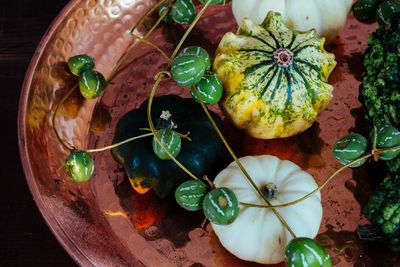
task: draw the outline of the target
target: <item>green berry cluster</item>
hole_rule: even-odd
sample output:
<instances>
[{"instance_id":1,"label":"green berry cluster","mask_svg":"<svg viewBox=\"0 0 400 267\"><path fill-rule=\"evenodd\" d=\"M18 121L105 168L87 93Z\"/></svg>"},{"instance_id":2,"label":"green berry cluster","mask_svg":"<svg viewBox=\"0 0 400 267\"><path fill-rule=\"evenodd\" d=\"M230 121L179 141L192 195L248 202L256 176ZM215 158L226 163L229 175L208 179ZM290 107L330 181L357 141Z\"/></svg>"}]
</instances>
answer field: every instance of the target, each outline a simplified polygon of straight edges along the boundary
<instances>
[{"instance_id":1,"label":"green berry cluster","mask_svg":"<svg viewBox=\"0 0 400 267\"><path fill-rule=\"evenodd\" d=\"M201 101L206 104L216 104L221 100L223 92L223 86L221 81L217 75L211 72L211 61L209 55L205 49L195 46L184 48L171 63L171 74L176 83L181 86L190 86L191 88L190 92L194 99L198 102L200 101L195 92L195 88L201 97Z\"/></svg>"},{"instance_id":2,"label":"green berry cluster","mask_svg":"<svg viewBox=\"0 0 400 267\"><path fill-rule=\"evenodd\" d=\"M391 150L389 149L400 145L400 131L392 125L384 125L374 129L369 136L374 154L376 154L378 159L383 160L392 160L400 154L400 149L395 149ZM338 139L333 148L333 153L335 157L341 164L346 165L360 158L367 153L369 146L368 140L362 135L355 133L351 133ZM356 162L349 167L358 167L362 165L367 161L364 159ZM378 151L384 149L388 149L391 151L382 152Z\"/></svg>"},{"instance_id":3,"label":"green berry cluster","mask_svg":"<svg viewBox=\"0 0 400 267\"><path fill-rule=\"evenodd\" d=\"M208 104L216 104L221 100L223 92L223 86L221 81L216 74L211 72L211 61L209 55L205 49L195 46L191 46L182 50L171 63L171 75L178 85L191 87L190 92L193 98L198 102L200 101L195 91L196 89L203 103ZM181 136L171 128L159 129L156 135L153 139L153 151L160 159L165 160L171 159L170 154L175 157L179 154L181 146ZM162 147L162 146L169 151L167 153Z\"/></svg>"},{"instance_id":4,"label":"green berry cluster","mask_svg":"<svg viewBox=\"0 0 400 267\"><path fill-rule=\"evenodd\" d=\"M233 222L239 214L239 202L234 192L228 188L223 187L212 189L210 192L204 182L197 180L188 180L180 185L175 192L175 198L177 203L183 208L190 211L194 211L203 210L204 214L208 220L215 224L222 225L227 225Z\"/></svg>"},{"instance_id":5,"label":"green berry cluster","mask_svg":"<svg viewBox=\"0 0 400 267\"><path fill-rule=\"evenodd\" d=\"M103 75L99 72L93 70L95 65L93 58L85 54L77 55L72 57L68 59L68 65L71 72L79 77L79 86L81 94L87 99L93 99L99 96L104 90L106 86L106 81Z\"/></svg>"}]
</instances>

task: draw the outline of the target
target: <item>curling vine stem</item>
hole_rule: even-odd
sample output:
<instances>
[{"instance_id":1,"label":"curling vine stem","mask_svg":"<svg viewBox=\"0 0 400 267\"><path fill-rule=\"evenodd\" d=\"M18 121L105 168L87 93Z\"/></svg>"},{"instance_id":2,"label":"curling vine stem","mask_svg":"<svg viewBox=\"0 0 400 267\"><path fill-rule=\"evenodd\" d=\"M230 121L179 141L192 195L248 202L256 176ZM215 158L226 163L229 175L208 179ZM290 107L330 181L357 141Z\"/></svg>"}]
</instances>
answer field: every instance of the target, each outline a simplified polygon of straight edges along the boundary
<instances>
[{"instance_id":1,"label":"curling vine stem","mask_svg":"<svg viewBox=\"0 0 400 267\"><path fill-rule=\"evenodd\" d=\"M195 175L176 159L165 147L158 138L156 134L156 130L153 123L151 115L151 108L155 93L161 82L166 76L170 78L171 76L170 72L166 71L160 71L155 77L156 81L152 88L150 95L148 104L147 115L149 126L153 134L156 141L172 160L185 172L193 179L205 183ZM204 5L182 37L177 46L176 46L172 55L170 58L171 59L170 63L175 57L192 30L195 26L209 5L211 0Z\"/></svg>"},{"instance_id":2,"label":"curling vine stem","mask_svg":"<svg viewBox=\"0 0 400 267\"><path fill-rule=\"evenodd\" d=\"M193 140L189 137L190 133L189 131L187 134L183 134L178 132L176 132L180 137L188 141L192 141ZM139 130L147 131L151 131L151 129L149 128L139 128Z\"/></svg>"},{"instance_id":3,"label":"curling vine stem","mask_svg":"<svg viewBox=\"0 0 400 267\"><path fill-rule=\"evenodd\" d=\"M117 147L133 141L139 139L151 136L153 136L153 133L148 133L146 134L145 134L129 138L120 142L107 146L99 148L90 149L84 150L84 151L88 153L92 153L104 151L115 148Z\"/></svg>"},{"instance_id":4,"label":"curling vine stem","mask_svg":"<svg viewBox=\"0 0 400 267\"><path fill-rule=\"evenodd\" d=\"M134 34L133 33L144 21L147 17L155 11L163 4L164 0L160 0L140 18L136 24L134 25L130 31L130 34Z\"/></svg>"},{"instance_id":5,"label":"curling vine stem","mask_svg":"<svg viewBox=\"0 0 400 267\"><path fill-rule=\"evenodd\" d=\"M167 58L168 62L170 62L170 59L163 50L156 45L149 41L147 39L159 25L162 21L167 15L169 11L169 7L162 13L154 24L151 28L142 38L137 35L133 32L143 23L144 19L150 15L153 12L161 5L163 1L160 1L149 10L145 14L138 22L130 31L131 36L138 41L122 55L117 68L110 74L109 80L111 80L126 68L129 64L128 60L130 57L140 44L141 42L146 44L154 48L159 52L165 57Z\"/></svg>"},{"instance_id":6,"label":"curling vine stem","mask_svg":"<svg viewBox=\"0 0 400 267\"><path fill-rule=\"evenodd\" d=\"M171 74L167 71L160 71L155 77L155 82L151 90L148 103L147 110L147 117L149 126L151 131L154 136L154 138L156 141L172 160L185 172L192 178L194 179L202 182L198 177L191 172L177 160L161 142L157 135L156 134L157 131L154 126L151 115L152 105L155 93L159 86L159 85L163 79L167 77L171 77Z\"/></svg>"},{"instance_id":7,"label":"curling vine stem","mask_svg":"<svg viewBox=\"0 0 400 267\"><path fill-rule=\"evenodd\" d=\"M367 159L371 157L379 156L380 154L391 151L395 151L400 150L400 146L395 146L395 147L383 149L374 149L369 153L361 157L356 159L349 163L343 166L337 170L330 176L319 186L315 189L306 195L296 200L287 203L276 205L271 205L267 206L263 205L247 203L241 203L243 206L261 208L282 208L297 204L298 203L307 199L313 195L317 192L320 191L333 179L344 170L350 167L354 164Z\"/></svg>"},{"instance_id":8,"label":"curling vine stem","mask_svg":"<svg viewBox=\"0 0 400 267\"><path fill-rule=\"evenodd\" d=\"M195 18L194 20L186 31L178 44L175 48L171 56L171 61L175 58L179 51L181 47L199 20L203 14L205 12L211 1L212 0L209 0L202 8Z\"/></svg>"},{"instance_id":9,"label":"curling vine stem","mask_svg":"<svg viewBox=\"0 0 400 267\"><path fill-rule=\"evenodd\" d=\"M212 125L214 129L217 133L234 160L245 176L247 180L252 186L254 189L260 196L268 205L270 207L272 206L269 200L268 199L258 187L252 179L233 151L222 133L219 129L211 115L206 106L201 100L202 99L200 94L195 86L193 86L192 89L197 97L200 101L199 101L205 113ZM282 216L275 208L271 208L274 213L292 236L293 238L297 238L294 232L283 217Z\"/></svg>"},{"instance_id":10,"label":"curling vine stem","mask_svg":"<svg viewBox=\"0 0 400 267\"><path fill-rule=\"evenodd\" d=\"M78 84L76 84L71 90L67 92L56 106L53 112L52 117L52 126L55 134L57 138L64 148L65 148L70 151L76 150L75 149L75 147L68 142L63 140L59 134L59 133L55 124L55 122L56 116L60 107L72 94L78 86Z\"/></svg>"},{"instance_id":11,"label":"curling vine stem","mask_svg":"<svg viewBox=\"0 0 400 267\"><path fill-rule=\"evenodd\" d=\"M155 49L159 52L170 62L170 58L168 56L163 50L156 45L146 39L158 26L164 18L168 13L169 11L168 9L161 14L159 18L149 31L142 37L138 36L133 33L143 22L145 19L161 5L163 1L161 0L142 16L138 22L134 26L130 31L132 37L140 41L122 55L120 60L126 58L122 62L119 66L113 70L110 76L107 80L107 84L130 63L125 63L127 57L133 53L136 50L140 43L144 43ZM60 101L55 108L52 117L52 123L53 129L57 138L64 148L70 151L77 150L74 146L63 140L60 135L55 124L55 119L57 115L58 111L60 107L72 94L74 90L78 87L79 83L77 83ZM114 144L101 148L95 149L91 149L83 150L89 153L92 152L97 152L106 150L111 149L118 146L118 144ZM131 138L120 143L124 144L139 138L133 137L136 139L131 140ZM126 64L122 67L122 63Z\"/></svg>"}]
</instances>

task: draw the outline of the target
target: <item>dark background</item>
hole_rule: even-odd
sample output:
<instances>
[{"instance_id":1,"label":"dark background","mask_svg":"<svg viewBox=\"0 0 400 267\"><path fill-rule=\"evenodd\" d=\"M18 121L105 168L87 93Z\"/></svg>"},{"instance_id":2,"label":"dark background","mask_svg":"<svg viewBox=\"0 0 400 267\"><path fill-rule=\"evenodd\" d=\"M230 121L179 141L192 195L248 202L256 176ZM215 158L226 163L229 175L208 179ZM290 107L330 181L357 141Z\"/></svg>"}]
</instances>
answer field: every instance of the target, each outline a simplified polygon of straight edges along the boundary
<instances>
[{"instance_id":1,"label":"dark background","mask_svg":"<svg viewBox=\"0 0 400 267\"><path fill-rule=\"evenodd\" d=\"M55 17L69 0L0 0L0 113L1 131L0 145L2 149L0 175L0 266L73 266L77 266L53 236L38 210L29 190L20 162L18 147L17 125L18 103L23 79L31 58L39 41Z\"/></svg>"}]
</instances>

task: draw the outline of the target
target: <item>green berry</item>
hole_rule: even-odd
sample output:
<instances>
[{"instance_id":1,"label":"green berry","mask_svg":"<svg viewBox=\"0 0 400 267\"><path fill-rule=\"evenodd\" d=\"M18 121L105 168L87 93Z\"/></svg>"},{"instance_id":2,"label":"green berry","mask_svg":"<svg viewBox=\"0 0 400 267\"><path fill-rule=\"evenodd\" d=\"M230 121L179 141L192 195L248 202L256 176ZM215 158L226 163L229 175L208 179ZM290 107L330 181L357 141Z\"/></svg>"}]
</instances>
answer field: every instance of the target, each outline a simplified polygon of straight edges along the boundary
<instances>
[{"instance_id":1,"label":"green berry","mask_svg":"<svg viewBox=\"0 0 400 267\"><path fill-rule=\"evenodd\" d=\"M168 5L170 1L169 0L165 0L160 6L159 11L159 16L161 16L162 15L164 11L168 9ZM174 20L171 17L171 13L170 15L171 8L168 12L168 13L163 19L164 22L171 24L175 24Z\"/></svg>"},{"instance_id":2,"label":"green berry","mask_svg":"<svg viewBox=\"0 0 400 267\"><path fill-rule=\"evenodd\" d=\"M196 9L194 5L191 0L176 0L176 1L172 7L170 12L170 16L172 20L179 24L189 24L193 22L196 16Z\"/></svg>"},{"instance_id":3,"label":"green berry","mask_svg":"<svg viewBox=\"0 0 400 267\"><path fill-rule=\"evenodd\" d=\"M203 4L207 4L205 3L210 2L210 5L213 5L224 4L229 0L200 0L198 1L202 3Z\"/></svg>"},{"instance_id":4,"label":"green berry","mask_svg":"<svg viewBox=\"0 0 400 267\"><path fill-rule=\"evenodd\" d=\"M104 90L106 86L106 82L104 76L100 73L96 71L90 70L86 70L88 71L83 72L80 77L79 80L79 85L80 91L83 96L88 99L93 99L99 96Z\"/></svg>"},{"instance_id":5,"label":"green berry","mask_svg":"<svg viewBox=\"0 0 400 267\"><path fill-rule=\"evenodd\" d=\"M227 188L221 187L222 188L217 188L211 191L204 197L203 204L203 211L208 220L215 224L222 225L227 225L231 223L236 219L239 214L240 209L239 206L239 202L234 192Z\"/></svg>"},{"instance_id":6,"label":"green berry","mask_svg":"<svg viewBox=\"0 0 400 267\"><path fill-rule=\"evenodd\" d=\"M65 168L70 177L76 182L79 183L85 182L89 180L92 176L94 171L94 163L92 157L87 153L83 151L73 151L67 158L65 162Z\"/></svg>"},{"instance_id":7,"label":"green berry","mask_svg":"<svg viewBox=\"0 0 400 267\"><path fill-rule=\"evenodd\" d=\"M180 151L181 147L181 138L178 133L173 130L169 129L162 129L157 131L156 135L160 141L163 146L175 157L177 157ZM160 145L156 140L157 139L153 138L153 144L152 142L153 150L156 156L163 160L167 160L171 159L169 155L167 153Z\"/></svg>"},{"instance_id":8,"label":"green berry","mask_svg":"<svg viewBox=\"0 0 400 267\"><path fill-rule=\"evenodd\" d=\"M196 46L193 46L185 48L178 54L178 56L183 55L190 55L197 56L204 60L205 65L206 67L206 71L209 71L211 68L211 61L209 55L207 51L201 47Z\"/></svg>"},{"instance_id":9,"label":"green berry","mask_svg":"<svg viewBox=\"0 0 400 267\"><path fill-rule=\"evenodd\" d=\"M201 97L201 99L204 103L209 104L216 104L221 100L223 93L223 86L221 81L216 74L210 74L212 75L207 75L203 76L201 80L195 86ZM196 94L192 88L190 92L193 98L199 103L199 99L198 99Z\"/></svg>"},{"instance_id":10,"label":"green berry","mask_svg":"<svg viewBox=\"0 0 400 267\"><path fill-rule=\"evenodd\" d=\"M357 20L358 20L364 23L371 23L375 22L376 18L376 12L378 7L381 2L380 0L357 0L352 7L352 9L353 13Z\"/></svg>"},{"instance_id":11,"label":"green berry","mask_svg":"<svg viewBox=\"0 0 400 267\"><path fill-rule=\"evenodd\" d=\"M359 134L355 133L351 133L338 139L333 147L333 153L336 159L341 163L345 165L362 156L366 153L368 142L366 138ZM349 167L358 167L365 163L366 159L353 164Z\"/></svg>"},{"instance_id":12,"label":"green berry","mask_svg":"<svg viewBox=\"0 0 400 267\"><path fill-rule=\"evenodd\" d=\"M301 237L291 240L290 243L286 246L285 253L285 260L286 266L295 267L302 267L306 266L311 267L331 267L332 263L330 255L314 240L309 238Z\"/></svg>"},{"instance_id":13,"label":"green berry","mask_svg":"<svg viewBox=\"0 0 400 267\"><path fill-rule=\"evenodd\" d=\"M80 74L87 70L92 70L94 67L94 60L89 56L85 54L81 55L77 55L70 58L69 58L67 63L69 68L72 73L78 76L80 76Z\"/></svg>"},{"instance_id":14,"label":"green berry","mask_svg":"<svg viewBox=\"0 0 400 267\"><path fill-rule=\"evenodd\" d=\"M389 148L397 146L400 146L400 132L398 129L391 125L384 125L386 126L379 127L377 130L377 138L376 147L380 149ZM400 154L400 150L395 150L397 151L391 151L380 154L380 159L383 160L390 160L395 158ZM371 134L371 140L373 140L373 134Z\"/></svg>"},{"instance_id":15,"label":"green berry","mask_svg":"<svg viewBox=\"0 0 400 267\"><path fill-rule=\"evenodd\" d=\"M197 56L193 55L178 55L173 61L171 65L171 73L174 80L181 86L189 86L194 85L200 81L206 71L206 67L203 59Z\"/></svg>"},{"instance_id":16,"label":"green berry","mask_svg":"<svg viewBox=\"0 0 400 267\"><path fill-rule=\"evenodd\" d=\"M202 182L197 180L188 180L180 185L175 192L175 198L178 204L183 208L190 211L196 211L202 209L202 204L204 197L207 193L207 189L206 185Z\"/></svg>"},{"instance_id":17,"label":"green berry","mask_svg":"<svg viewBox=\"0 0 400 267\"><path fill-rule=\"evenodd\" d=\"M398 0L390 0L380 4L377 10L376 16L378 21L379 25L384 25L389 23L391 18L393 14L400 11L400 1Z\"/></svg>"}]
</instances>

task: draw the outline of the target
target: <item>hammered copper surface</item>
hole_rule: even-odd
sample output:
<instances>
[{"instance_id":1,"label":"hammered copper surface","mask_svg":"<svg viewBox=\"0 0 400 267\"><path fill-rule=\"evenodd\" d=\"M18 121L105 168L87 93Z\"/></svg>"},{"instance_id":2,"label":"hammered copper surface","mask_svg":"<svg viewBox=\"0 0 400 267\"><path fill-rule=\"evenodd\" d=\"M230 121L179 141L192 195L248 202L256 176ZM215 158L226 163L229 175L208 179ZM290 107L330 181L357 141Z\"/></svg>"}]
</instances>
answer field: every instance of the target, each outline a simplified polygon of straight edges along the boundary
<instances>
[{"instance_id":1,"label":"hammered copper surface","mask_svg":"<svg viewBox=\"0 0 400 267\"><path fill-rule=\"evenodd\" d=\"M182 211L170 200L160 200L151 194L139 195L133 192L122 168L117 165L108 151L95 154L95 174L90 183L79 185L72 183L62 168L67 153L55 137L51 123L52 111L58 102L77 82L77 78L68 72L65 61L72 55L86 53L95 58L96 68L107 77L125 51L133 42L129 35L129 29L155 1L145 0L90 0L82 1L74 0L63 10L39 45L26 77L21 98L19 120L20 149L26 175L35 200L47 222L58 239L76 261L85 266L260 266L239 260L224 250L209 226L204 229L199 227L203 219L201 215ZM311 129L296 137L272 141L257 140L245 135L226 122L225 131L239 155L260 154L270 153L295 162L308 171L320 182L339 167L331 155L331 147L337 138L351 131L365 132L362 108L357 99L362 70L361 55L366 46L367 37L374 29L375 25L366 26L357 22L350 16L345 30L337 40L326 48L337 55L338 65L330 79L335 88L333 101ZM100 100L88 101L76 94L69 98L61 108L56 118L56 127L67 141L78 148L97 147L110 144L116 123L125 112L140 105L147 97L157 71L166 67L166 62L156 51L142 45L135 53L135 61L112 81ZM336 266L393 266L400 260L399 256L389 253L380 244L363 242L359 240L355 231L357 225L368 222L362 217L360 207L364 204L379 176L372 168L364 167L357 170L347 170L322 191L324 215L318 239L330 252ZM236 27L229 5L222 7L211 7L205 15L185 45L200 44L212 54L223 34L228 31L235 31ZM169 53L182 35L185 28L165 26L160 28L151 36L152 40ZM172 93L189 97L187 89L177 87L171 80L162 83L158 94ZM147 31L145 26L137 34ZM211 108L222 115L217 107ZM151 18L145 25L152 24Z\"/></svg>"}]
</instances>

